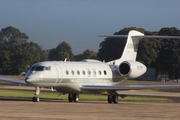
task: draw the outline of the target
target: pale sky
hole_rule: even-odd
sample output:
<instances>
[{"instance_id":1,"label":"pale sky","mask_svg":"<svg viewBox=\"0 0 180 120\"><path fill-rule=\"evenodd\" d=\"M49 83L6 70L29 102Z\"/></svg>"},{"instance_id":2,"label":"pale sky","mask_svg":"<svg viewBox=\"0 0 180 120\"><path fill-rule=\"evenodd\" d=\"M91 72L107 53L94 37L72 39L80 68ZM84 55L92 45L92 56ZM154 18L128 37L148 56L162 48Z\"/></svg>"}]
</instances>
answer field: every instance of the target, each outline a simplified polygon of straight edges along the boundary
<instances>
[{"instance_id":1,"label":"pale sky","mask_svg":"<svg viewBox=\"0 0 180 120\"><path fill-rule=\"evenodd\" d=\"M12 26L18 29L29 37L28 42L32 41L37 43L45 49L56 48L58 44L64 41L70 44L72 48L73 53L76 55L81 53L87 49L93 50L97 52L99 48L99 43L103 41L104 38L98 38L97 35L111 35L116 32L126 27L140 27L150 31L157 31L164 27L175 27L180 29L180 0L0 0L0 29Z\"/></svg>"}]
</instances>

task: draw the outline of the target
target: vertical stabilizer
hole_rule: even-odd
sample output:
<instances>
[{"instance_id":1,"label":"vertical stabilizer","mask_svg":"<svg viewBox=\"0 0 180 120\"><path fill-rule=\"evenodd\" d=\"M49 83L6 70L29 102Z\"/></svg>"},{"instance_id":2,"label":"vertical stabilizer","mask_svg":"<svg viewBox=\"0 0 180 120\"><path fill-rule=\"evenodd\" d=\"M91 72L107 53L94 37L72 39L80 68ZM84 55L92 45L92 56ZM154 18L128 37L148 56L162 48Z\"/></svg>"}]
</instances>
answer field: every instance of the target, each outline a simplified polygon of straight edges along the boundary
<instances>
[{"instance_id":1,"label":"vertical stabilizer","mask_svg":"<svg viewBox=\"0 0 180 120\"><path fill-rule=\"evenodd\" d=\"M137 52L139 41L140 38L138 37L132 37L135 36L143 36L145 35L137 31L131 30L128 35L127 42L124 49L123 53L121 57L121 59L126 60L136 60Z\"/></svg>"},{"instance_id":2,"label":"vertical stabilizer","mask_svg":"<svg viewBox=\"0 0 180 120\"><path fill-rule=\"evenodd\" d=\"M108 62L111 63L118 65L120 64L120 62L127 60L131 60L135 61L136 60L137 52L138 48L139 40L141 37L132 37L135 36L142 36L143 38L144 34L143 33L133 30L131 30L128 35L127 37L127 41L122 55L120 59L118 59Z\"/></svg>"}]
</instances>

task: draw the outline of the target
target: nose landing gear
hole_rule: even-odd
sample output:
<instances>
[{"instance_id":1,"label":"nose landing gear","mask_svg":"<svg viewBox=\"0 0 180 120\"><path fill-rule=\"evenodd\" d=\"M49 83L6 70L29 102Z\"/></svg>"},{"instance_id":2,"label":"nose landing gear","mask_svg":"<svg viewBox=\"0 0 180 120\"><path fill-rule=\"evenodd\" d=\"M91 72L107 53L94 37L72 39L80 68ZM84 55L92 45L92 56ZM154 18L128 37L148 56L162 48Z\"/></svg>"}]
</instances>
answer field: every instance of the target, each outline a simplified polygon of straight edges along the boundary
<instances>
[{"instance_id":1,"label":"nose landing gear","mask_svg":"<svg viewBox=\"0 0 180 120\"><path fill-rule=\"evenodd\" d=\"M38 96L40 92L40 88L38 87L36 87L35 90L35 94L33 95L35 95L32 99L33 102L39 102L40 100Z\"/></svg>"},{"instance_id":2,"label":"nose landing gear","mask_svg":"<svg viewBox=\"0 0 180 120\"><path fill-rule=\"evenodd\" d=\"M35 96L32 98L33 103L34 102L39 102L40 101L39 97Z\"/></svg>"}]
</instances>

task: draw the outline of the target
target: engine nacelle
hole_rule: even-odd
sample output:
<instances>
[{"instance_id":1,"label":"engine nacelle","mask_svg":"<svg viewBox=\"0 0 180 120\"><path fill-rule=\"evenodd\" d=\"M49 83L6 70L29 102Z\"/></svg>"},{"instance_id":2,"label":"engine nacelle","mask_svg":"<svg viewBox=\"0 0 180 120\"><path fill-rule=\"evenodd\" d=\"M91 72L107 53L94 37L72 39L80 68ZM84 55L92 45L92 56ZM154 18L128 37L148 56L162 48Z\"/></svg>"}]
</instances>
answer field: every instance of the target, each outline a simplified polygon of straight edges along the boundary
<instances>
[{"instance_id":1,"label":"engine nacelle","mask_svg":"<svg viewBox=\"0 0 180 120\"><path fill-rule=\"evenodd\" d=\"M142 75L146 72L147 69L145 65L139 62L135 61L125 61L121 63L118 68L120 75L124 77L130 78L134 78L138 77Z\"/></svg>"}]
</instances>

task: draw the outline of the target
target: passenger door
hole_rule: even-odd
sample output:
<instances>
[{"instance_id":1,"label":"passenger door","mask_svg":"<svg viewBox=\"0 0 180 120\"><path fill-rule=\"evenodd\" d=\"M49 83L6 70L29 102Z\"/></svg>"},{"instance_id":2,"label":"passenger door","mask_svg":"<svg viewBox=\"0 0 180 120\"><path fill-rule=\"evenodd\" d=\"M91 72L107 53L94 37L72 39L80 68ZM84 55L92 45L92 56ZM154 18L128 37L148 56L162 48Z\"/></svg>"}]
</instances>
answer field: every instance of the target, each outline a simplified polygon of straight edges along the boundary
<instances>
[{"instance_id":1,"label":"passenger door","mask_svg":"<svg viewBox=\"0 0 180 120\"><path fill-rule=\"evenodd\" d=\"M62 79L62 71L59 65L58 64L54 64L54 65L56 69L57 75L57 79L54 85L55 86L59 85L61 83Z\"/></svg>"}]
</instances>

